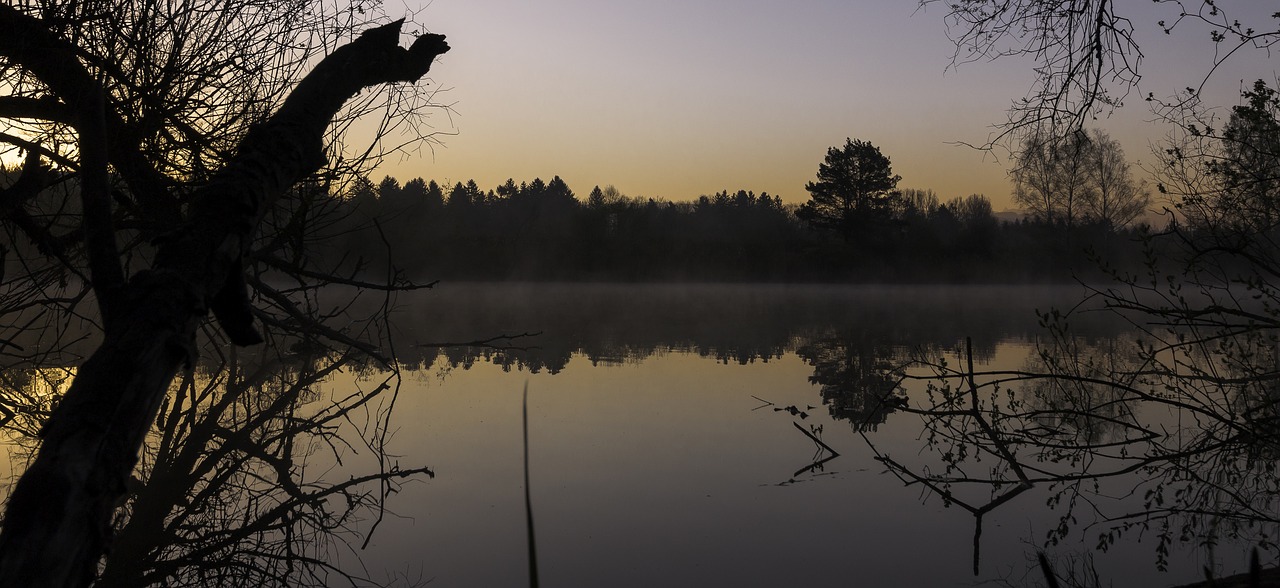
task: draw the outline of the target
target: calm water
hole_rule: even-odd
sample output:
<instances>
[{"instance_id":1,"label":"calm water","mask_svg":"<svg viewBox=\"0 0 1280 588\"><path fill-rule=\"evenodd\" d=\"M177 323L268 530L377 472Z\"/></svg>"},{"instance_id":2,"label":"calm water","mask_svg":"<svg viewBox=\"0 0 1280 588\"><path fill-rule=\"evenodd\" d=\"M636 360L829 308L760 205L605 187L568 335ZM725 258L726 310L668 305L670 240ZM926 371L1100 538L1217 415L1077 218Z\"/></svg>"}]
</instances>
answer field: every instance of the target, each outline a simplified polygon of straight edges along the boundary
<instances>
[{"instance_id":1,"label":"calm water","mask_svg":"<svg viewBox=\"0 0 1280 588\"><path fill-rule=\"evenodd\" d=\"M920 416L869 407L863 395L839 392L876 383L875 369L926 347L953 358L963 338L971 337L981 368L1024 368L1040 333L1034 310L1070 306L1079 294L1071 289L982 287L804 288L777 286L524 286L454 285L405 302L396 318L401 355L418 367L407 373L399 395L393 449L402 465L430 465L437 477L402 490L389 504L396 517L383 522L363 557L368 568L441 586L517 586L526 584L520 392L529 387L531 487L543 586L961 586L1002 581L1021 586L1041 579L1027 567L1061 513L1046 506L1047 489L1025 493L985 517L978 576L974 576L974 517L916 486L906 486L874 459L871 447L923 470L940 467L925 450ZM1124 586L1166 586L1194 581L1210 556L1203 548L1175 551L1170 572L1155 571L1155 545L1133 533L1106 553L1091 554L1098 535L1082 519L1067 541L1046 549L1061 561L1090 556L1103 579ZM443 353L413 345L527 332L541 334L512 343L529 349L453 349ZM1118 326L1099 320L1080 322L1076 331L1096 340L1119 335ZM1221 544L1213 560L1227 572L1238 571L1243 549ZM1119 483L1105 509L1119 513L1141 504ZM829 455L795 426L817 433L840 456L810 467ZM911 404L925 403L922 381L903 389ZM337 388L357 383L349 376L333 381Z\"/></svg>"},{"instance_id":2,"label":"calm water","mask_svg":"<svg viewBox=\"0 0 1280 588\"><path fill-rule=\"evenodd\" d=\"M1065 510L1049 504L1056 488L1038 486L986 514L975 549L975 517L916 484L907 485L875 458L886 455L921 475L946 471L921 416L900 410L930 403L926 379L898 382L893 370L914 356L929 355L960 365L964 340L970 339L978 371L1028 368L1044 335L1035 311L1074 306L1081 292L1052 287L862 287L455 284L401 298L393 315L391 340L405 368L397 391L333 422L341 437L321 436L263 444L292 451L291 476L337 482L377 470L359 428L394 402L388 459L399 468L431 467L435 478L420 478L391 495L381 523L374 512L340 526L375 534L366 549L318 543L320 558L379 580L435 586L527 586L521 415L523 390L528 388L530 474L541 582L548 587L636 586L906 586L1041 585L1043 577L1030 563L1041 548L1063 569L1095 568L1104 585L1164 587L1198 580L1206 563L1224 574L1241 570L1248 545L1174 546L1169 572L1157 571L1154 534L1131 531L1105 553L1094 552L1099 530L1090 508L1079 507L1067 539L1045 546ZM243 506L281 499L271 467L252 466L219 490L204 473L190 474L194 490L149 483L146 489L178 513L194 491L218 496L222 529L239 519ZM378 386L386 375L351 365L306 392L298 413L330 411L331 401ZM1095 507L1110 516L1142 511L1142 479L1123 476L1087 493ZM1102 313L1085 313L1071 328L1082 344L1099 350L1127 334L1122 324ZM215 418L222 424L250 418L301 373L287 362L239 409ZM36 398L64 385L73 367L25 372ZM956 497L979 505L999 493L986 486L955 487ZM204 448L220 464L245 462L217 438ZM220 399L219 379L206 369L194 388ZM965 474L981 476L999 460L967 463ZM195 435L208 425L175 425L172 411L165 427ZM189 524L173 532L190 537L217 536ZM215 514L199 506L182 514L189 523ZM437 345L489 339L490 346ZM1180 423L1146 415L1171 431ZM142 463L159 463L154 443Z\"/></svg>"}]
</instances>

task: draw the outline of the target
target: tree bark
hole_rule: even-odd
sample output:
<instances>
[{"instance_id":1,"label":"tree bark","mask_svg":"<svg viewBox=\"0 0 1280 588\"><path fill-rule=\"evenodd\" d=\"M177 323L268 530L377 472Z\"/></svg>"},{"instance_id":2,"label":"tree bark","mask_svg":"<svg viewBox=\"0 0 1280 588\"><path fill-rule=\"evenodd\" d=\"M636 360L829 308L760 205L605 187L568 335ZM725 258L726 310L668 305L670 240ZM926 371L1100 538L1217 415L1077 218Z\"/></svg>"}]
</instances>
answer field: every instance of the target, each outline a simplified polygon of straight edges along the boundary
<instances>
[{"instance_id":1,"label":"tree bark","mask_svg":"<svg viewBox=\"0 0 1280 588\"><path fill-rule=\"evenodd\" d=\"M218 295L236 271L265 212L293 185L326 163L322 138L328 124L345 102L366 86L395 82L414 82L426 74L435 58L449 49L442 35L423 34L407 50L399 46L400 21L368 31L322 60L296 87L278 111L241 141L237 154L199 191L181 227L158 249L153 267L134 276L114 295L101 346L83 365L42 432L43 441L36 457L11 494L0 534L0 586L59 587L88 586L111 539L111 517L125 493L125 484L160 403L180 368L196 361L195 332ZM49 34L42 29L22 30L20 26L40 27L40 21L3 8L0 12L0 39L43 39ZM0 40L0 54L41 77L42 67L28 65L49 55L18 42L15 49ZM54 70L49 76L67 76L66 71ZM67 105L76 101L72 97L60 96ZM58 83L45 80L54 92Z\"/></svg>"}]
</instances>

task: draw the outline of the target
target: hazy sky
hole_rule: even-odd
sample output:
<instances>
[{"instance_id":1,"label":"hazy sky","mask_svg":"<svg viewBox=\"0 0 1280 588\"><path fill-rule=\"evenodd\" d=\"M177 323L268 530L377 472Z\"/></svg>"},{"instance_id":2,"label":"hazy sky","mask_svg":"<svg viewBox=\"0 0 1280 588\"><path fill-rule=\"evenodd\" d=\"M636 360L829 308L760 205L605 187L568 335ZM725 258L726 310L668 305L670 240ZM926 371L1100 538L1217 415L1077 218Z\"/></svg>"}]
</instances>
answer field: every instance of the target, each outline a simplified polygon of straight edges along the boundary
<instances>
[{"instance_id":1,"label":"hazy sky","mask_svg":"<svg viewBox=\"0 0 1280 588\"><path fill-rule=\"evenodd\" d=\"M935 189L943 199L975 193L986 193L999 211L1010 206L1005 162L953 142L982 142L1013 99L1025 94L1032 81L1031 61L1014 59L970 64L947 72L953 48L946 36L941 5L919 13L913 0L651 0L643 3L588 0L437 0L418 6L416 20L432 31L446 34L453 49L433 67L433 82L447 90L438 99L453 105L453 115L431 118L438 130L457 133L421 155L392 160L375 174L457 181L474 179L486 190L512 176L517 182L560 175L583 199L593 186L613 184L626 194L685 200L724 189L766 191L792 203L807 200L803 185L812 179L827 149L851 137L871 141L890 157L904 187ZM1120 10L1131 10L1145 52L1142 91L1165 95L1198 81L1213 60L1207 29L1188 27L1169 37L1161 34L1155 22L1176 17L1174 9L1144 0L1120 0ZM1135 93L1126 110L1098 124L1122 142L1130 160L1151 160L1149 144L1167 131L1146 121L1152 117ZM1275 79L1277 63L1252 52L1215 75L1213 91L1230 106L1243 80ZM1269 11L1259 0L1222 0L1218 3L1245 16Z\"/></svg>"}]
</instances>

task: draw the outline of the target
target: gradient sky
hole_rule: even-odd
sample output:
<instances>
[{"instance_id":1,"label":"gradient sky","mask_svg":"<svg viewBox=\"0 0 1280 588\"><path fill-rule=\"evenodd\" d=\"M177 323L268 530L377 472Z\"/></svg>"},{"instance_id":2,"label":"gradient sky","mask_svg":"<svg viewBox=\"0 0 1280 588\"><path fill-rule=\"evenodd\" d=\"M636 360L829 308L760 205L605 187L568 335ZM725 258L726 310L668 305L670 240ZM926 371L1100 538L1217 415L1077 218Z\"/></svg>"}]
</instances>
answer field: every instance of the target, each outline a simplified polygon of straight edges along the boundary
<instances>
[{"instance_id":1,"label":"gradient sky","mask_svg":"<svg viewBox=\"0 0 1280 588\"><path fill-rule=\"evenodd\" d=\"M518 182L560 175L583 199L594 185L614 185L627 195L686 200L724 189L766 191L795 204L809 199L802 186L813 178L826 150L850 137L871 141L890 157L904 187L934 189L943 200L972 193L986 193L999 211L1011 207L1005 162L954 142L982 142L1013 99L1024 95L1032 82L1031 61L1014 59L969 64L948 71L953 48L946 36L941 5L919 12L913 0L651 0L643 3L590 0L436 0L415 6L417 22L448 37L452 50L433 67L432 78L454 113L430 118L444 144L415 155L392 159L374 174L452 182L474 179L486 190L511 177ZM1155 22L1177 17L1176 9L1142 0L1128 0L1119 9L1130 10L1144 51L1142 91L1165 95L1198 81L1213 63L1207 29L1186 27L1166 37ZM1152 115L1135 93L1128 107L1098 125L1121 141L1130 160L1151 161L1150 144L1169 130L1148 122ZM1240 85L1259 78L1275 79L1277 63L1254 51L1236 58L1216 74L1206 92L1226 106L1236 103ZM1220 0L1220 4L1242 17L1271 12L1258 0Z\"/></svg>"}]
</instances>

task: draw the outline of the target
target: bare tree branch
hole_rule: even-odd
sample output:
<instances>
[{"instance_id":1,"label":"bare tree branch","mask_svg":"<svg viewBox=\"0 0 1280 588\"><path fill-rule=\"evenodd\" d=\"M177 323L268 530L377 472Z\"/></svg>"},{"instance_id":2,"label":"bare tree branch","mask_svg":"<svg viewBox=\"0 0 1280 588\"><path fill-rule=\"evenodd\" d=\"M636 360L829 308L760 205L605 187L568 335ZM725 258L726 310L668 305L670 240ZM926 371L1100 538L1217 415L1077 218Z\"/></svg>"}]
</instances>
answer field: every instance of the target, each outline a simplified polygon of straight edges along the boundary
<instances>
[{"instance_id":1,"label":"bare tree branch","mask_svg":"<svg viewBox=\"0 0 1280 588\"><path fill-rule=\"evenodd\" d=\"M426 73L435 57L449 50L442 35L424 34L407 50L398 46L399 22L368 31L324 59L301 81L275 115L241 141L237 155L197 192L186 222L171 240L160 245L152 269L134 275L122 292L118 320L107 325L104 342L82 367L45 428L39 454L14 489L0 535L0 584L35 586L87 586L110 539L110 519L137 458L138 449L177 370L195 362L194 335L215 297L238 266L266 209L293 185L325 163L322 141L325 127L347 99L366 86L391 82L413 82ZM0 52L54 87L84 88L82 70L60 70L58 44L49 39L42 21L0 6Z\"/></svg>"}]
</instances>

